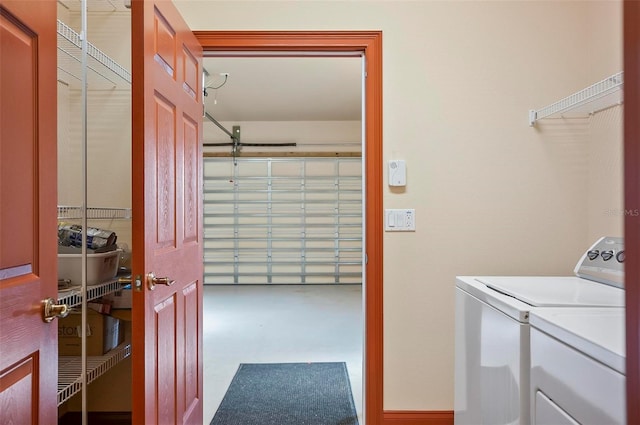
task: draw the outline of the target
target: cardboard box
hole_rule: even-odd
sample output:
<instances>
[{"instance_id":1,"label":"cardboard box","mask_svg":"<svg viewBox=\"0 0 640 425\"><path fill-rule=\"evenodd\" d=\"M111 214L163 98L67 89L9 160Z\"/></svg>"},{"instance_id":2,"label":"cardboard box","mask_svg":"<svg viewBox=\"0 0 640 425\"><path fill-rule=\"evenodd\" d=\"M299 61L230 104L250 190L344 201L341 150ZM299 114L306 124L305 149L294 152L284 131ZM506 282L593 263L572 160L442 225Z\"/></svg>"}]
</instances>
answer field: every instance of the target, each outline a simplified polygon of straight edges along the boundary
<instances>
[{"instance_id":1,"label":"cardboard box","mask_svg":"<svg viewBox=\"0 0 640 425\"><path fill-rule=\"evenodd\" d=\"M121 325L124 324L126 325L126 322L131 322L132 320L132 310L130 309L116 309L118 310L113 310L112 315L112 316L117 318L121 320L122 321Z\"/></svg>"},{"instance_id":2,"label":"cardboard box","mask_svg":"<svg viewBox=\"0 0 640 425\"><path fill-rule=\"evenodd\" d=\"M123 327L119 319L87 309L87 356L99 356L104 354L112 349L124 341L124 334ZM58 319L58 333L59 355L64 356L81 356L82 333L81 320L82 314L78 311L72 311L66 318Z\"/></svg>"}]
</instances>

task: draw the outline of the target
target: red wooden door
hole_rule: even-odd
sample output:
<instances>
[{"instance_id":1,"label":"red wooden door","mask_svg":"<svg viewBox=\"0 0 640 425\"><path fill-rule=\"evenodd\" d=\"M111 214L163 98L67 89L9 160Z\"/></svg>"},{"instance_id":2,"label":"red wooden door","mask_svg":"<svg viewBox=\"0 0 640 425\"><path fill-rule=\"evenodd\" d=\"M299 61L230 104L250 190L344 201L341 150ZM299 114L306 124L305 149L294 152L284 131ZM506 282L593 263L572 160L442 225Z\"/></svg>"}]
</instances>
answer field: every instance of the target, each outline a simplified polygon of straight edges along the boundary
<instances>
[{"instance_id":1,"label":"red wooden door","mask_svg":"<svg viewBox=\"0 0 640 425\"><path fill-rule=\"evenodd\" d=\"M132 153L133 199L133 272L134 284L132 357L133 365L133 423L138 424L202 424L202 277L203 273L202 224L202 86L202 48L170 0L134 0L132 7L132 43L133 149ZM153 288L149 277L152 272L159 279Z\"/></svg>"},{"instance_id":2,"label":"red wooden door","mask_svg":"<svg viewBox=\"0 0 640 425\"><path fill-rule=\"evenodd\" d=\"M57 361L50 361L57 357L57 321L45 323L42 316L42 299L50 297L57 298L56 181L56 22L56 2L51 0L37 2L37 7L31 2L1 0L0 5L0 423L43 424L55 423L57 416Z\"/></svg>"}]
</instances>

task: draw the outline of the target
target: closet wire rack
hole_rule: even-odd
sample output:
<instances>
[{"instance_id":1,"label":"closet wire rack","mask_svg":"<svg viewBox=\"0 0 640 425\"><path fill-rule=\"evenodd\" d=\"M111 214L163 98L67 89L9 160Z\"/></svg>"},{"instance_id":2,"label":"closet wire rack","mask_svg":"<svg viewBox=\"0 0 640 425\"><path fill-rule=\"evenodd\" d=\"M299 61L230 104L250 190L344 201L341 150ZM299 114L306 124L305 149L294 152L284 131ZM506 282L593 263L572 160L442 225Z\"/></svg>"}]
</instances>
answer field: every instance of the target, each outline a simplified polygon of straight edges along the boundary
<instances>
[{"instance_id":1,"label":"closet wire rack","mask_svg":"<svg viewBox=\"0 0 640 425\"><path fill-rule=\"evenodd\" d=\"M82 389L82 358L78 356L58 356L58 381L57 402L59 407ZM131 354L131 341L126 341L101 356L87 356L87 384L92 382ZM121 289L123 284L117 277L97 285L87 286L87 300L98 298ZM82 301L81 287L70 287L67 291L59 293L58 304L65 304L70 308L80 305Z\"/></svg>"},{"instance_id":2,"label":"closet wire rack","mask_svg":"<svg viewBox=\"0 0 640 425\"><path fill-rule=\"evenodd\" d=\"M87 299L90 300L98 298L121 289L123 285L117 277L97 285L93 285L87 286ZM82 294L80 286L73 286L64 291L59 290L58 301L60 303L65 304L70 308L78 306L82 303Z\"/></svg>"},{"instance_id":3,"label":"closet wire rack","mask_svg":"<svg viewBox=\"0 0 640 425\"><path fill-rule=\"evenodd\" d=\"M57 402L59 406L81 390L82 386L82 358L77 356L58 356L58 393ZM92 382L131 354L131 346L130 342L126 341L102 356L91 356L87 358L87 384Z\"/></svg>"},{"instance_id":4,"label":"closet wire rack","mask_svg":"<svg viewBox=\"0 0 640 425\"><path fill-rule=\"evenodd\" d=\"M534 126L537 121L554 115L566 113L570 111L580 109L580 113L586 115L590 115L597 112L622 103L623 72L621 71L594 84L541 109L529 111L529 125ZM586 111L581 108L586 107Z\"/></svg>"},{"instance_id":5,"label":"closet wire rack","mask_svg":"<svg viewBox=\"0 0 640 425\"><path fill-rule=\"evenodd\" d=\"M70 27L61 21L57 19L58 49L58 69L62 72L80 82L82 81L81 62L82 37ZM107 81L113 86L117 86L123 82L130 85L132 80L130 72L91 43L87 43L87 54L91 60L87 67L96 75Z\"/></svg>"},{"instance_id":6,"label":"closet wire rack","mask_svg":"<svg viewBox=\"0 0 640 425\"><path fill-rule=\"evenodd\" d=\"M87 219L131 219L132 217L130 208L113 208L90 207L86 208ZM59 205L57 208L57 213L58 219L82 219L84 208L77 206L65 206Z\"/></svg>"}]
</instances>

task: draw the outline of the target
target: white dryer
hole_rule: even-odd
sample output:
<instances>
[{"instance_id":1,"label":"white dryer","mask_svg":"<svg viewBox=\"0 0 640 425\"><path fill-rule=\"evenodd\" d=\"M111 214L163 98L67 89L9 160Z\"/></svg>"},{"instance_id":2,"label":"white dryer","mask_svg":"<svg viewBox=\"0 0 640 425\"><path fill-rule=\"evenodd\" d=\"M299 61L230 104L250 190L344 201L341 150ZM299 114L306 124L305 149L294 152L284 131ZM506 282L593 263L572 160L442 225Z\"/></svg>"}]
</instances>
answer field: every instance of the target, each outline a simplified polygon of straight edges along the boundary
<instances>
[{"instance_id":1,"label":"white dryer","mask_svg":"<svg viewBox=\"0 0 640 425\"><path fill-rule=\"evenodd\" d=\"M531 332L531 372L530 376L531 422L536 425L622 425L626 423L625 332L625 308L550 308L533 311L530 316Z\"/></svg>"},{"instance_id":2,"label":"white dryer","mask_svg":"<svg viewBox=\"0 0 640 425\"><path fill-rule=\"evenodd\" d=\"M588 307L617 308L624 306L623 273L624 251L621 238L601 238L582 256L575 268L576 276L460 276L456 278L455 299L455 369L454 420L457 425L475 425L530 424L530 313L540 308L565 308ZM607 260L602 257L603 251Z\"/></svg>"}]
</instances>

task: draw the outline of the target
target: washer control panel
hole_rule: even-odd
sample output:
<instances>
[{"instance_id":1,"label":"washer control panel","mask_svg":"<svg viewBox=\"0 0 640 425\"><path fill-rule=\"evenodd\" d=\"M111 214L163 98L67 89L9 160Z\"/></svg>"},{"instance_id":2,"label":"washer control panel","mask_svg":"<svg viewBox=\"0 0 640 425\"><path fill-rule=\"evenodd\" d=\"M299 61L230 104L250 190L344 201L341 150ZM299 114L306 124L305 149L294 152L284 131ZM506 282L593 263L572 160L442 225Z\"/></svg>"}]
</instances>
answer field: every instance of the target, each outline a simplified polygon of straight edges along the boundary
<instances>
[{"instance_id":1,"label":"washer control panel","mask_svg":"<svg viewBox=\"0 0 640 425\"><path fill-rule=\"evenodd\" d=\"M625 259L624 246L624 240L620 237L602 237L592 245L586 253L579 260L574 270L575 274L579 277L622 288L624 288L624 263Z\"/></svg>"}]
</instances>

